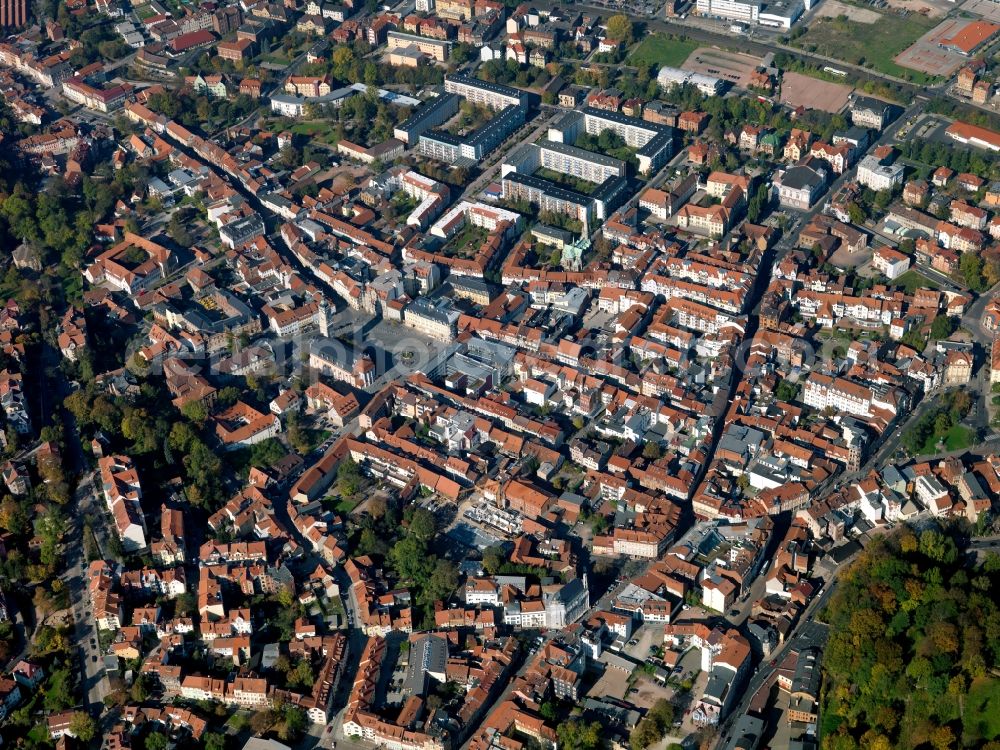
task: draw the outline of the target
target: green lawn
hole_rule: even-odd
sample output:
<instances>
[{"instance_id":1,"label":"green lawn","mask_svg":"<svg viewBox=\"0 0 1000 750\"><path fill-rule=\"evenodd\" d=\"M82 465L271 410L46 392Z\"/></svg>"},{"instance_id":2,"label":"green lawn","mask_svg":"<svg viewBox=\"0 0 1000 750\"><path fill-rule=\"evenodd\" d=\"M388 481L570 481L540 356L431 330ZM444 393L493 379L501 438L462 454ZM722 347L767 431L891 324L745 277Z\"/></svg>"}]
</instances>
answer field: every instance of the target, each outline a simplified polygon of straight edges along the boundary
<instances>
[{"instance_id":1,"label":"green lawn","mask_svg":"<svg viewBox=\"0 0 1000 750\"><path fill-rule=\"evenodd\" d=\"M880 72L922 84L939 81L939 77L931 76L898 65L893 58L938 23L937 19L929 19L915 12L904 18L892 13L883 14L878 23L871 24L859 23L842 18L822 18L813 22L806 33L792 42L797 47L853 64L872 68Z\"/></svg>"},{"instance_id":2,"label":"green lawn","mask_svg":"<svg viewBox=\"0 0 1000 750\"><path fill-rule=\"evenodd\" d=\"M640 64L679 67L700 44L689 40L680 40L671 38L664 34L654 34L646 37L630 53L627 62L634 64Z\"/></svg>"},{"instance_id":3,"label":"green lawn","mask_svg":"<svg viewBox=\"0 0 1000 750\"><path fill-rule=\"evenodd\" d=\"M939 289L939 285L933 281L927 278L915 270L909 270L894 281L892 286L903 289L908 294L913 294L917 289L924 288L935 290Z\"/></svg>"},{"instance_id":4,"label":"green lawn","mask_svg":"<svg viewBox=\"0 0 1000 750\"><path fill-rule=\"evenodd\" d=\"M975 432L968 428L960 425L956 425L949 430L945 437L945 441L946 449L950 451L959 450L967 448L974 443Z\"/></svg>"},{"instance_id":5,"label":"green lawn","mask_svg":"<svg viewBox=\"0 0 1000 750\"><path fill-rule=\"evenodd\" d=\"M289 131L294 135L305 136L333 145L336 141L334 134L334 128L330 123L321 121L316 121L312 122L304 122L293 125Z\"/></svg>"},{"instance_id":6,"label":"green lawn","mask_svg":"<svg viewBox=\"0 0 1000 750\"><path fill-rule=\"evenodd\" d=\"M268 55L262 56L261 61L265 63L282 66L288 66L292 60L288 57L280 54L270 54Z\"/></svg>"},{"instance_id":7,"label":"green lawn","mask_svg":"<svg viewBox=\"0 0 1000 750\"><path fill-rule=\"evenodd\" d=\"M335 507L336 511L341 514L346 515L352 512L361 502L363 498L359 495L354 498L349 498L341 497Z\"/></svg>"},{"instance_id":8,"label":"green lawn","mask_svg":"<svg viewBox=\"0 0 1000 750\"><path fill-rule=\"evenodd\" d=\"M939 434L930 435L924 444L916 455L930 455L935 454L942 450L947 451L961 450L970 447L974 442L975 434L973 430L961 425L956 425L943 435L943 448L939 448Z\"/></svg>"},{"instance_id":9,"label":"green lawn","mask_svg":"<svg viewBox=\"0 0 1000 750\"><path fill-rule=\"evenodd\" d=\"M968 698L965 708L964 724L971 733L977 734L985 740L991 740L1000 736L1000 680L988 678L978 678L972 682L969 689Z\"/></svg>"}]
</instances>

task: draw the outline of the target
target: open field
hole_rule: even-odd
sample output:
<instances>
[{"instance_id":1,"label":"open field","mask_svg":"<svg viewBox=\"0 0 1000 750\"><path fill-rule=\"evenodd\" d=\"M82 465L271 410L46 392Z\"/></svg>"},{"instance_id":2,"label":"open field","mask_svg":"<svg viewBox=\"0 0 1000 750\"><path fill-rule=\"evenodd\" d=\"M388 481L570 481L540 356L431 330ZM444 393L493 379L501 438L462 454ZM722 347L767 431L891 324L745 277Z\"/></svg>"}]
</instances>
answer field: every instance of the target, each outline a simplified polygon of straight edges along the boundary
<instances>
[{"instance_id":1,"label":"open field","mask_svg":"<svg viewBox=\"0 0 1000 750\"><path fill-rule=\"evenodd\" d=\"M336 143L337 139L334 134L334 128L329 122L323 121L313 121L311 122L303 122L297 123L290 128L290 132L294 135L307 136L311 139L332 145Z\"/></svg>"},{"instance_id":2,"label":"open field","mask_svg":"<svg viewBox=\"0 0 1000 750\"><path fill-rule=\"evenodd\" d=\"M939 288L939 285L933 281L925 277L917 271L911 269L893 281L893 286L904 289L909 294L913 294L917 289L924 288L935 290Z\"/></svg>"},{"instance_id":3,"label":"open field","mask_svg":"<svg viewBox=\"0 0 1000 750\"><path fill-rule=\"evenodd\" d=\"M825 81L795 72L787 72L783 74L780 96L780 101L793 107L803 106L808 109L814 109L834 113L841 111L846 105L853 88L849 85Z\"/></svg>"},{"instance_id":4,"label":"open field","mask_svg":"<svg viewBox=\"0 0 1000 750\"><path fill-rule=\"evenodd\" d=\"M745 54L725 51L707 47L700 47L693 52L684 63L682 67L686 70L697 73L713 76L743 87L749 85L751 75L761 63L761 59Z\"/></svg>"},{"instance_id":5,"label":"open field","mask_svg":"<svg viewBox=\"0 0 1000 750\"><path fill-rule=\"evenodd\" d=\"M909 47L896 56L895 60L899 65L931 75L949 77L969 59L957 51L945 45L971 23L970 19L952 18L942 22L922 36Z\"/></svg>"},{"instance_id":6,"label":"open field","mask_svg":"<svg viewBox=\"0 0 1000 750\"><path fill-rule=\"evenodd\" d=\"M871 24L877 23L880 20L881 16L877 11L853 5L837 0L830 0L822 4L816 14L816 18L836 18L841 15L845 15L850 20L858 23Z\"/></svg>"},{"instance_id":7,"label":"open field","mask_svg":"<svg viewBox=\"0 0 1000 750\"><path fill-rule=\"evenodd\" d=\"M932 28L935 22L919 15L912 14L904 18L893 13L880 14L880 19L874 23L864 23L838 18L820 18L813 22L806 33L795 41L795 45L803 49L850 63L872 68L880 72L921 83L933 80L923 73L905 68L896 62L894 58Z\"/></svg>"},{"instance_id":8,"label":"open field","mask_svg":"<svg viewBox=\"0 0 1000 750\"><path fill-rule=\"evenodd\" d=\"M637 64L679 67L698 46L695 42L672 39L663 34L652 34L643 39L632 51L628 58L628 63Z\"/></svg>"}]
</instances>

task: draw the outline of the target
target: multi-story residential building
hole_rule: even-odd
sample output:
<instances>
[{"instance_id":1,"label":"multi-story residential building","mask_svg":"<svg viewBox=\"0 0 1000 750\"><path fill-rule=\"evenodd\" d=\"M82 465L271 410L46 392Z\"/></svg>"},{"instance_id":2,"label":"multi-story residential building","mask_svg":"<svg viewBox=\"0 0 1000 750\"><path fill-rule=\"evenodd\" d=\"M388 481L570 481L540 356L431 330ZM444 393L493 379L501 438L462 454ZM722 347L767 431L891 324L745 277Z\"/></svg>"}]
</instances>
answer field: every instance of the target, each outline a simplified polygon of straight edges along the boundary
<instances>
[{"instance_id":1,"label":"multi-story residential building","mask_svg":"<svg viewBox=\"0 0 1000 750\"><path fill-rule=\"evenodd\" d=\"M840 377L835 377L812 371L806 380L803 392L803 404L821 410L829 408L863 418L873 417L876 412L881 412L891 420L902 406L901 402L902 396L894 389L868 386Z\"/></svg>"},{"instance_id":2,"label":"multi-story residential building","mask_svg":"<svg viewBox=\"0 0 1000 750\"><path fill-rule=\"evenodd\" d=\"M259 411L242 401L238 401L230 407L212 418L215 425L215 432L224 449L233 450L254 445L276 436L281 432L281 421L276 415Z\"/></svg>"},{"instance_id":3,"label":"multi-story residential building","mask_svg":"<svg viewBox=\"0 0 1000 750\"><path fill-rule=\"evenodd\" d=\"M892 111L892 105L883 101L868 97L859 96L855 98L851 105L850 112L852 123L857 126L881 131L891 119Z\"/></svg>"},{"instance_id":4,"label":"multi-story residential building","mask_svg":"<svg viewBox=\"0 0 1000 750\"><path fill-rule=\"evenodd\" d=\"M439 62L448 60L452 42L393 31L387 33L387 42L390 53L397 50L404 50L409 49L414 50Z\"/></svg>"},{"instance_id":5,"label":"multi-story residential building","mask_svg":"<svg viewBox=\"0 0 1000 750\"><path fill-rule=\"evenodd\" d=\"M984 209L974 206L968 204L963 201L953 200L950 204L950 221L959 226L981 231L986 229L989 215Z\"/></svg>"},{"instance_id":6,"label":"multi-story residential building","mask_svg":"<svg viewBox=\"0 0 1000 750\"><path fill-rule=\"evenodd\" d=\"M412 145L416 143L421 135L428 130L440 126L458 112L461 97L455 94L446 93L438 96L424 103L407 119L394 128L394 137L408 144Z\"/></svg>"},{"instance_id":7,"label":"multi-story residential building","mask_svg":"<svg viewBox=\"0 0 1000 750\"><path fill-rule=\"evenodd\" d=\"M891 280L899 277L909 269L911 261L910 257L888 246L883 246L876 249L873 254L872 261L872 267L879 272Z\"/></svg>"},{"instance_id":8,"label":"multi-story residential building","mask_svg":"<svg viewBox=\"0 0 1000 750\"><path fill-rule=\"evenodd\" d=\"M508 106L496 116L466 136L455 136L445 131L429 130L420 135L417 149L420 154L452 164L463 158L472 162L478 162L501 143L526 121L526 109L524 105Z\"/></svg>"},{"instance_id":9,"label":"multi-story residential building","mask_svg":"<svg viewBox=\"0 0 1000 750\"><path fill-rule=\"evenodd\" d=\"M587 107L582 110L566 113L549 128L548 140L571 145L578 135L585 132L591 135L599 135L606 130L611 130L621 136L628 146L638 149L637 155L640 173L647 174L659 167L672 156L674 145L674 128L612 112Z\"/></svg>"},{"instance_id":10,"label":"multi-story residential building","mask_svg":"<svg viewBox=\"0 0 1000 750\"><path fill-rule=\"evenodd\" d=\"M445 92L457 95L475 104L483 105L498 111L511 106L525 106L528 102L528 94L516 88L461 75L451 75L445 77Z\"/></svg>"},{"instance_id":11,"label":"multi-story residential building","mask_svg":"<svg viewBox=\"0 0 1000 750\"><path fill-rule=\"evenodd\" d=\"M121 85L102 89L92 86L79 77L73 77L62 82L62 92L65 97L73 102L103 113L113 112L125 103L127 95L126 89Z\"/></svg>"},{"instance_id":12,"label":"multi-story residential building","mask_svg":"<svg viewBox=\"0 0 1000 750\"><path fill-rule=\"evenodd\" d=\"M874 155L866 155L858 165L857 174L858 182L876 191L891 190L902 184L905 171L904 164L885 164Z\"/></svg>"},{"instance_id":13,"label":"multi-story residential building","mask_svg":"<svg viewBox=\"0 0 1000 750\"><path fill-rule=\"evenodd\" d=\"M147 534L145 521L141 506L142 493L138 474L131 459L120 455L112 455L99 459L98 464L102 489L108 510L112 515L117 533L126 551L135 551L145 549L147 545L146 538Z\"/></svg>"},{"instance_id":14,"label":"multi-story residential building","mask_svg":"<svg viewBox=\"0 0 1000 750\"><path fill-rule=\"evenodd\" d=\"M537 166L594 183L600 184L610 177L623 177L626 173L625 162L617 159L546 139L534 144L530 144L523 150L531 152L537 160Z\"/></svg>"}]
</instances>

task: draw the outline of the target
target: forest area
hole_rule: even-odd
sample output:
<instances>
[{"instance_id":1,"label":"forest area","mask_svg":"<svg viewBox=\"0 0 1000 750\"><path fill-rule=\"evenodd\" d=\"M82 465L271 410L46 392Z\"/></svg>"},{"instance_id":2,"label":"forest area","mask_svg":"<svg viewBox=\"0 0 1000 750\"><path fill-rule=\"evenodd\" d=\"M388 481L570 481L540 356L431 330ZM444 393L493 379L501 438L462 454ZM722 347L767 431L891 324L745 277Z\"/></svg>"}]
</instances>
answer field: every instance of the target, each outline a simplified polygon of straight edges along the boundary
<instances>
[{"instance_id":1,"label":"forest area","mask_svg":"<svg viewBox=\"0 0 1000 750\"><path fill-rule=\"evenodd\" d=\"M824 678L821 728L822 746L831 750L904 750L966 748L1000 749L1000 681L996 672L1000 655L1000 554L975 555L966 546L956 525L946 527L935 526L918 531L905 526L887 538L875 541L843 576L824 616L832 631L824 659Z\"/></svg>"}]
</instances>

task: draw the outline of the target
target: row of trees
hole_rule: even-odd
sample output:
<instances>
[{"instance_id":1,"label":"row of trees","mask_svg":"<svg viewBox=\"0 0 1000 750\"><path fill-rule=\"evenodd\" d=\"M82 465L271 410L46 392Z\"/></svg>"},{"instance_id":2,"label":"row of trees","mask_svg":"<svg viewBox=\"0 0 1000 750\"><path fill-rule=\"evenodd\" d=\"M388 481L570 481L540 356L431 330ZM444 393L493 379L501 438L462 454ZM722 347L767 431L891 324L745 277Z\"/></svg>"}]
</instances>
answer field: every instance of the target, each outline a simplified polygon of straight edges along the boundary
<instances>
[{"instance_id":1,"label":"row of trees","mask_svg":"<svg viewBox=\"0 0 1000 750\"><path fill-rule=\"evenodd\" d=\"M1000 164L993 158L984 153L968 147L957 148L943 143L922 139L908 139L896 144L902 157L931 167L946 166L959 173L969 172L991 179L1000 178Z\"/></svg>"}]
</instances>

